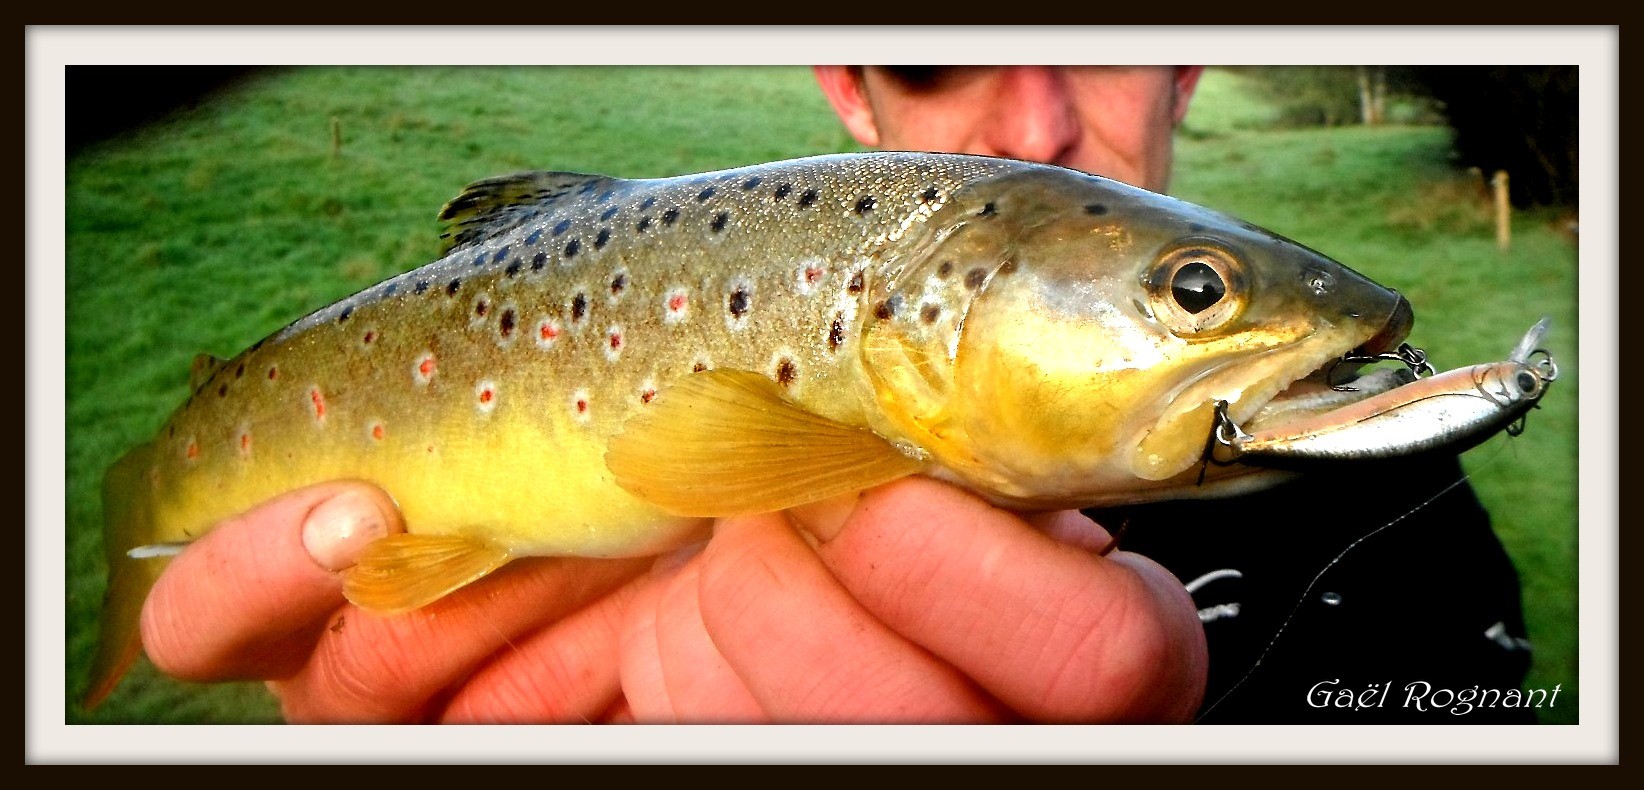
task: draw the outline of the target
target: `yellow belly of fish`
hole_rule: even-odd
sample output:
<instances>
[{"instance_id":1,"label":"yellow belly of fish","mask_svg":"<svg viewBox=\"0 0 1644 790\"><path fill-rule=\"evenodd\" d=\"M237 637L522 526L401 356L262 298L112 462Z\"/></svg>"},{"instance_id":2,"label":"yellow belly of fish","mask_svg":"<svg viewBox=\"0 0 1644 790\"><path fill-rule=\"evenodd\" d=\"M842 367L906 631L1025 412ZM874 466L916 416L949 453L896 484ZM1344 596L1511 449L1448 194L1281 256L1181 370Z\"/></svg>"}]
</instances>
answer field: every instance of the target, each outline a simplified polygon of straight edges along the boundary
<instances>
[{"instance_id":1,"label":"yellow belly of fish","mask_svg":"<svg viewBox=\"0 0 1644 790\"><path fill-rule=\"evenodd\" d=\"M545 555L602 557L647 555L670 548L688 537L701 521L670 515L618 488L604 462L604 442L595 431L573 431L570 426L524 420L522 408L491 415L478 430L470 414L456 415L409 436L388 435L370 443L348 430L346 436L327 435L333 427L294 426L283 433L262 435L248 458L183 470L179 478L156 491L154 515L161 541L191 540L218 522L291 490L331 480L358 479L378 485L396 500L410 534L464 537L503 550L513 556Z\"/></svg>"}]
</instances>

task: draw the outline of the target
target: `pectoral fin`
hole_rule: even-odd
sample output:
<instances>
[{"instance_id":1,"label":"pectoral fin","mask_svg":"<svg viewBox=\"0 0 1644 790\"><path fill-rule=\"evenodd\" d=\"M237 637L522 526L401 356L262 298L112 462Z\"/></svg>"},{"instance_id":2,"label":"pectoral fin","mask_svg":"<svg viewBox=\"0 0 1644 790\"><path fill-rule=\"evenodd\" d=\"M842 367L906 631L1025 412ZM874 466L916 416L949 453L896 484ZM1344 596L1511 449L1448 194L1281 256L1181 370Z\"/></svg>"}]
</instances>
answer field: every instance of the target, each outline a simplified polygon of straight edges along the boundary
<instances>
[{"instance_id":1,"label":"pectoral fin","mask_svg":"<svg viewBox=\"0 0 1644 790\"><path fill-rule=\"evenodd\" d=\"M918 472L923 464L873 433L821 417L788 400L776 384L758 373L716 369L693 374L662 392L612 439L605 459L619 486L641 498L680 516L713 517L775 511L874 486Z\"/></svg>"},{"instance_id":2,"label":"pectoral fin","mask_svg":"<svg viewBox=\"0 0 1644 790\"><path fill-rule=\"evenodd\" d=\"M461 536L401 534L386 537L367 546L356 566L349 571L345 580L344 595L353 603L367 609L383 613L403 612L421 607L481 578L509 561L511 557L507 551L486 543Z\"/></svg>"}]
</instances>

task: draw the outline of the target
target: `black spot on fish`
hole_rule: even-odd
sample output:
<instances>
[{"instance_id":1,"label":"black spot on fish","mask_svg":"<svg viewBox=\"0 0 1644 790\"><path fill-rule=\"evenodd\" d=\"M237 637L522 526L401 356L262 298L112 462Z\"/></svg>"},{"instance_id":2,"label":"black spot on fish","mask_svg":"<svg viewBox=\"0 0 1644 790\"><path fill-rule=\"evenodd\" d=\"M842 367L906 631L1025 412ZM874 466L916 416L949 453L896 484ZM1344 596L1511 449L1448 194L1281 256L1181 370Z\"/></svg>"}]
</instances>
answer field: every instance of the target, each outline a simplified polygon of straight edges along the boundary
<instances>
[{"instance_id":1,"label":"black spot on fish","mask_svg":"<svg viewBox=\"0 0 1644 790\"><path fill-rule=\"evenodd\" d=\"M573 298L571 308L571 314L573 322L578 322L582 320L587 313L588 303L587 296L583 293L579 292Z\"/></svg>"},{"instance_id":2,"label":"black spot on fish","mask_svg":"<svg viewBox=\"0 0 1644 790\"><path fill-rule=\"evenodd\" d=\"M492 258L492 263L499 263L507 259L510 251L509 247L505 246L498 250Z\"/></svg>"},{"instance_id":3,"label":"black spot on fish","mask_svg":"<svg viewBox=\"0 0 1644 790\"><path fill-rule=\"evenodd\" d=\"M237 368L235 374L236 379L242 378L245 370L245 363L241 363Z\"/></svg>"},{"instance_id":4,"label":"black spot on fish","mask_svg":"<svg viewBox=\"0 0 1644 790\"><path fill-rule=\"evenodd\" d=\"M613 206L601 214L600 219L602 221L608 221L614 217L619 211L619 207Z\"/></svg>"},{"instance_id":5,"label":"black spot on fish","mask_svg":"<svg viewBox=\"0 0 1644 790\"><path fill-rule=\"evenodd\" d=\"M546 253L542 252L539 252L534 255L531 264L532 271L539 271L543 269L545 265L547 257Z\"/></svg>"},{"instance_id":6,"label":"black spot on fish","mask_svg":"<svg viewBox=\"0 0 1644 790\"><path fill-rule=\"evenodd\" d=\"M219 397L226 397L227 389L227 384L225 383L219 386L218 391Z\"/></svg>"},{"instance_id":7,"label":"black spot on fish","mask_svg":"<svg viewBox=\"0 0 1644 790\"><path fill-rule=\"evenodd\" d=\"M679 210L677 207L673 207L666 210L662 216L663 223L666 225L672 225L678 218L679 214Z\"/></svg>"},{"instance_id":8,"label":"black spot on fish","mask_svg":"<svg viewBox=\"0 0 1644 790\"><path fill-rule=\"evenodd\" d=\"M729 212L721 212L715 216L710 225L712 232L717 233L722 231L725 227L728 221Z\"/></svg>"},{"instance_id":9,"label":"black spot on fish","mask_svg":"<svg viewBox=\"0 0 1644 790\"><path fill-rule=\"evenodd\" d=\"M792 192L792 185L789 183L781 183L773 192L773 198L777 200L785 199Z\"/></svg>"},{"instance_id":10,"label":"black spot on fish","mask_svg":"<svg viewBox=\"0 0 1644 790\"><path fill-rule=\"evenodd\" d=\"M987 278L987 272L981 268L974 268L967 272L964 280L966 287L974 290L981 287L985 282Z\"/></svg>"},{"instance_id":11,"label":"black spot on fish","mask_svg":"<svg viewBox=\"0 0 1644 790\"><path fill-rule=\"evenodd\" d=\"M655 197L648 197L637 207L642 211L647 210L655 205Z\"/></svg>"},{"instance_id":12,"label":"black spot on fish","mask_svg":"<svg viewBox=\"0 0 1644 790\"><path fill-rule=\"evenodd\" d=\"M511 278L516 276L522 268L521 264L517 261L511 263L505 270L505 275Z\"/></svg>"},{"instance_id":13,"label":"black spot on fish","mask_svg":"<svg viewBox=\"0 0 1644 790\"><path fill-rule=\"evenodd\" d=\"M876 198L872 195L861 197L854 207L855 212L859 215L864 215L873 210L876 205Z\"/></svg>"},{"instance_id":14,"label":"black spot on fish","mask_svg":"<svg viewBox=\"0 0 1644 790\"><path fill-rule=\"evenodd\" d=\"M1088 214L1098 216L1105 215L1108 211L1107 207L1102 204L1097 204L1096 203L1084 205L1084 211Z\"/></svg>"},{"instance_id":15,"label":"black spot on fish","mask_svg":"<svg viewBox=\"0 0 1644 790\"><path fill-rule=\"evenodd\" d=\"M802 208L806 208L815 204L819 196L818 190L810 189L802 193L798 201L798 205Z\"/></svg>"},{"instance_id":16,"label":"black spot on fish","mask_svg":"<svg viewBox=\"0 0 1644 790\"><path fill-rule=\"evenodd\" d=\"M624 273L619 273L612 280L610 286L611 293L614 295L620 294L625 289L627 282L627 275Z\"/></svg>"},{"instance_id":17,"label":"black spot on fish","mask_svg":"<svg viewBox=\"0 0 1644 790\"><path fill-rule=\"evenodd\" d=\"M837 312L830 328L828 336L828 342L830 350L837 350L843 342L845 333L844 316L843 312Z\"/></svg>"},{"instance_id":18,"label":"black spot on fish","mask_svg":"<svg viewBox=\"0 0 1644 790\"><path fill-rule=\"evenodd\" d=\"M425 280L418 280L413 288L414 294L418 295L423 294L429 288L429 282Z\"/></svg>"},{"instance_id":19,"label":"black spot on fish","mask_svg":"<svg viewBox=\"0 0 1644 790\"><path fill-rule=\"evenodd\" d=\"M571 239L566 245L564 249L564 257L569 258L574 257L580 249L580 239Z\"/></svg>"},{"instance_id":20,"label":"black spot on fish","mask_svg":"<svg viewBox=\"0 0 1644 790\"><path fill-rule=\"evenodd\" d=\"M758 187L762 180L760 176L756 176L748 178L741 185L742 190L752 190Z\"/></svg>"},{"instance_id":21,"label":"black spot on fish","mask_svg":"<svg viewBox=\"0 0 1644 790\"><path fill-rule=\"evenodd\" d=\"M875 306L874 315L879 319L884 320L892 318L899 310L901 303L901 295L894 295L886 300L882 301Z\"/></svg>"},{"instance_id":22,"label":"black spot on fish","mask_svg":"<svg viewBox=\"0 0 1644 790\"><path fill-rule=\"evenodd\" d=\"M860 294L864 288L864 274L859 271L854 273L848 282L847 287L847 292L851 294Z\"/></svg>"},{"instance_id":23,"label":"black spot on fish","mask_svg":"<svg viewBox=\"0 0 1644 790\"><path fill-rule=\"evenodd\" d=\"M597 202L604 203L608 201L614 194L614 190L607 190L598 197Z\"/></svg>"},{"instance_id":24,"label":"black spot on fish","mask_svg":"<svg viewBox=\"0 0 1644 790\"><path fill-rule=\"evenodd\" d=\"M553 234L556 238L561 235L569 229L572 223L568 218L556 224L553 229Z\"/></svg>"},{"instance_id":25,"label":"black spot on fish","mask_svg":"<svg viewBox=\"0 0 1644 790\"><path fill-rule=\"evenodd\" d=\"M704 202L711 198L715 193L715 187L709 186L701 191L696 198L698 202Z\"/></svg>"},{"instance_id":26,"label":"black spot on fish","mask_svg":"<svg viewBox=\"0 0 1644 790\"><path fill-rule=\"evenodd\" d=\"M488 311L489 305L487 300L481 297L475 304L475 312L476 316L482 317L486 315Z\"/></svg>"},{"instance_id":27,"label":"black spot on fish","mask_svg":"<svg viewBox=\"0 0 1644 790\"><path fill-rule=\"evenodd\" d=\"M647 216L642 218L636 225L636 230L642 233L646 231L651 223L651 219Z\"/></svg>"},{"instance_id":28,"label":"black spot on fish","mask_svg":"<svg viewBox=\"0 0 1644 790\"><path fill-rule=\"evenodd\" d=\"M525 244L530 245L535 245L540 240L542 232L540 228L533 231L525 240Z\"/></svg>"},{"instance_id":29,"label":"black spot on fish","mask_svg":"<svg viewBox=\"0 0 1644 790\"><path fill-rule=\"evenodd\" d=\"M595 249L602 249L608 242L611 236L609 229L601 229L597 235L594 243Z\"/></svg>"},{"instance_id":30,"label":"black spot on fish","mask_svg":"<svg viewBox=\"0 0 1644 790\"><path fill-rule=\"evenodd\" d=\"M471 265L477 267L484 265L486 262L486 255L482 252L474 258Z\"/></svg>"},{"instance_id":31,"label":"black spot on fish","mask_svg":"<svg viewBox=\"0 0 1644 790\"><path fill-rule=\"evenodd\" d=\"M776 368L776 375L775 380L780 384L784 386L789 386L796 380L798 373L797 367L793 360L784 356L779 361Z\"/></svg>"},{"instance_id":32,"label":"black spot on fish","mask_svg":"<svg viewBox=\"0 0 1644 790\"><path fill-rule=\"evenodd\" d=\"M384 298L393 296L397 290L397 283L390 283L384 288L383 295Z\"/></svg>"},{"instance_id":33,"label":"black spot on fish","mask_svg":"<svg viewBox=\"0 0 1644 790\"><path fill-rule=\"evenodd\" d=\"M925 191L920 194L919 198L922 203L928 204L936 201L939 196L939 192L936 186L930 186Z\"/></svg>"},{"instance_id":34,"label":"black spot on fish","mask_svg":"<svg viewBox=\"0 0 1644 790\"><path fill-rule=\"evenodd\" d=\"M945 277L951 274L954 267L952 261L943 261L938 268L938 276Z\"/></svg>"},{"instance_id":35,"label":"black spot on fish","mask_svg":"<svg viewBox=\"0 0 1644 790\"><path fill-rule=\"evenodd\" d=\"M750 296L745 287L738 286L731 294L728 300L728 309L733 316L739 318L749 310Z\"/></svg>"},{"instance_id":36,"label":"black spot on fish","mask_svg":"<svg viewBox=\"0 0 1644 790\"><path fill-rule=\"evenodd\" d=\"M511 336L516 324L516 317L514 309L505 309L499 318L499 330L502 337L506 338Z\"/></svg>"},{"instance_id":37,"label":"black spot on fish","mask_svg":"<svg viewBox=\"0 0 1644 790\"><path fill-rule=\"evenodd\" d=\"M449 295L454 295L458 290L460 286L460 279L455 278L450 281L446 287L446 293Z\"/></svg>"},{"instance_id":38,"label":"black spot on fish","mask_svg":"<svg viewBox=\"0 0 1644 790\"><path fill-rule=\"evenodd\" d=\"M1012 274L1018 270L1019 264L1014 260L1007 260L998 268L997 273L1004 275Z\"/></svg>"},{"instance_id":39,"label":"black spot on fish","mask_svg":"<svg viewBox=\"0 0 1644 790\"><path fill-rule=\"evenodd\" d=\"M935 323L939 316L941 311L939 305L927 303L922 307L920 315L922 321L927 324L931 324Z\"/></svg>"},{"instance_id":40,"label":"black spot on fish","mask_svg":"<svg viewBox=\"0 0 1644 790\"><path fill-rule=\"evenodd\" d=\"M352 313L353 307L351 306L345 306L342 310L337 319L338 323L346 322Z\"/></svg>"},{"instance_id":41,"label":"black spot on fish","mask_svg":"<svg viewBox=\"0 0 1644 790\"><path fill-rule=\"evenodd\" d=\"M596 186L598 182L590 180L582 184L578 191L578 195L586 195L592 192Z\"/></svg>"},{"instance_id":42,"label":"black spot on fish","mask_svg":"<svg viewBox=\"0 0 1644 790\"><path fill-rule=\"evenodd\" d=\"M986 217L995 215L997 212L997 208L994 202L987 202L977 215L979 216Z\"/></svg>"}]
</instances>

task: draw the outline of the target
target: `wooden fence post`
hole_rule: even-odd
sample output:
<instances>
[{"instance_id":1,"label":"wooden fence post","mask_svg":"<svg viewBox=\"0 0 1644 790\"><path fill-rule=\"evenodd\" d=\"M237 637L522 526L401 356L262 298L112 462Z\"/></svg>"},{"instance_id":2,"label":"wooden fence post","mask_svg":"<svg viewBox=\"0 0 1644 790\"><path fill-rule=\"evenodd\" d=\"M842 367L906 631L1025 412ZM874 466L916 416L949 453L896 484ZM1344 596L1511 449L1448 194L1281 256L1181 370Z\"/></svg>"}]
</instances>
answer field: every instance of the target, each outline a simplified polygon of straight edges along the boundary
<instances>
[{"instance_id":1,"label":"wooden fence post","mask_svg":"<svg viewBox=\"0 0 1644 790\"><path fill-rule=\"evenodd\" d=\"M1496 215L1496 237L1498 248L1503 251L1509 250L1511 241L1510 214L1510 207L1507 172L1503 170L1497 170L1494 175L1492 182L1494 192Z\"/></svg>"}]
</instances>

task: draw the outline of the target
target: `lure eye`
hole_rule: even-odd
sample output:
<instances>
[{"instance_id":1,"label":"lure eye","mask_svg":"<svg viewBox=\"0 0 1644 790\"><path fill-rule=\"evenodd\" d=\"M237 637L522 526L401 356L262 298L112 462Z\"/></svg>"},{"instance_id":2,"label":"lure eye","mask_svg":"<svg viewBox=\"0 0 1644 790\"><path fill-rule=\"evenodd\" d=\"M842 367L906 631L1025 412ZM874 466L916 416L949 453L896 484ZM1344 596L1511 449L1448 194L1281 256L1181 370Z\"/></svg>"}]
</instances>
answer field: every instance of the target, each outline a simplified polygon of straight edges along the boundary
<instances>
[{"instance_id":1,"label":"lure eye","mask_svg":"<svg viewBox=\"0 0 1644 790\"><path fill-rule=\"evenodd\" d=\"M1244 264L1237 255L1222 246L1209 243L1205 240L1191 239L1177 244L1166 250L1148 272L1146 283L1153 313L1173 334L1183 337L1198 337L1216 332L1226 326L1241 314L1248 298Z\"/></svg>"}]
</instances>

